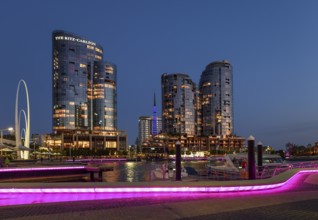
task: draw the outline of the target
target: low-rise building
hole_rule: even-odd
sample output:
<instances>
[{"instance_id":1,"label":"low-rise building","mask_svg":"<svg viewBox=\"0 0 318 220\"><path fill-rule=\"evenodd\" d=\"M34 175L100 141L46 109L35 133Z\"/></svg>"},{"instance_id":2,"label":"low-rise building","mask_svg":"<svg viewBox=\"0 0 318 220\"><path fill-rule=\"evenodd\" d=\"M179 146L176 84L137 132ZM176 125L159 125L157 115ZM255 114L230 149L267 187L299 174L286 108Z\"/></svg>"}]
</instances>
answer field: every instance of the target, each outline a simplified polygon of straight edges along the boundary
<instances>
[{"instance_id":1,"label":"low-rise building","mask_svg":"<svg viewBox=\"0 0 318 220\"><path fill-rule=\"evenodd\" d=\"M182 136L166 134L160 134L149 138L143 142L142 147L142 151L145 156L156 156L163 157L169 154L174 154L175 146L176 142L180 140L182 151L188 152L192 152L203 151L207 154L219 154L226 153L241 152L245 145L245 138L238 136L209 136L205 137L197 136L188 136L186 135Z\"/></svg>"},{"instance_id":2,"label":"low-rise building","mask_svg":"<svg viewBox=\"0 0 318 220\"><path fill-rule=\"evenodd\" d=\"M51 134L43 135L43 139L45 146L50 148L56 151L62 151L66 149L75 149L84 148L96 151L99 150L104 150L108 149L114 151L114 152L119 151L127 151L128 147L127 138L127 134L122 131L115 131L95 132L91 133L87 131L75 130L71 130L61 133L63 134Z\"/></svg>"}]
</instances>

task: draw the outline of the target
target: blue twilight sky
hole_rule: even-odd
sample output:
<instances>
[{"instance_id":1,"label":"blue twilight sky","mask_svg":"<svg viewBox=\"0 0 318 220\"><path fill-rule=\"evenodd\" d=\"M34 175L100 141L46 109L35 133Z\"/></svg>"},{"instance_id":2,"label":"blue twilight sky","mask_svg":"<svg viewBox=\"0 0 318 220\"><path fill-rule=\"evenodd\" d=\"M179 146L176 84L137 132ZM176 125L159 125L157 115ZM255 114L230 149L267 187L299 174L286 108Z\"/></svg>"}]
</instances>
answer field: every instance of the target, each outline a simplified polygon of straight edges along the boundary
<instances>
[{"instance_id":1,"label":"blue twilight sky","mask_svg":"<svg viewBox=\"0 0 318 220\"><path fill-rule=\"evenodd\" d=\"M52 31L58 29L69 31L101 44L104 49L104 58L118 65L118 129L127 131L129 138L129 144L133 144L137 136L138 116L152 115L153 93L157 94L158 111L161 115L161 100L160 77L162 73L180 72L188 74L198 84L200 76L206 65L213 61L227 59L233 64L235 134L246 137L253 133L257 141L262 141L264 145L271 145L281 150L287 142L306 145L318 141L318 96L318 67L316 66L318 57L318 1L312 0L269 0L265 1L249 0L203 0L199 1L179 0L142 1L120 0L109 1L99 0L56 0L52 1L34 0L1 0L0 5L0 71L2 78L0 82L0 129L14 124L14 114L15 98L18 81L23 78L28 84L31 107L31 133L50 133L52 128L51 117L52 93L51 83ZM21 108L25 108L25 96L22 90L20 99Z\"/></svg>"}]
</instances>

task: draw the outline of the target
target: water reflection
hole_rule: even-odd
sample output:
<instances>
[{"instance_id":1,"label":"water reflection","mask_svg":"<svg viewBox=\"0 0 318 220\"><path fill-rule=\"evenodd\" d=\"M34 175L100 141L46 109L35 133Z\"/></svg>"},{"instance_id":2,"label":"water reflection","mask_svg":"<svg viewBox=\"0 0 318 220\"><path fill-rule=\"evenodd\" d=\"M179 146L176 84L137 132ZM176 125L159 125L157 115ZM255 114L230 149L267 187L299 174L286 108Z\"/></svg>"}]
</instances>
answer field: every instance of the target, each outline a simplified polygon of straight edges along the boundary
<instances>
[{"instance_id":1,"label":"water reflection","mask_svg":"<svg viewBox=\"0 0 318 220\"><path fill-rule=\"evenodd\" d=\"M135 171L134 167L136 166L136 163L132 162L129 162L125 163L125 169L127 172L126 178L126 182L133 182L133 180L135 175Z\"/></svg>"},{"instance_id":2,"label":"water reflection","mask_svg":"<svg viewBox=\"0 0 318 220\"><path fill-rule=\"evenodd\" d=\"M150 175L151 171L158 167L162 168L163 161L159 161L161 162L112 162L104 164L110 167L113 167L113 171L105 172L103 174L103 181L108 182L135 182L150 181ZM192 168L200 170L200 169L204 169L205 165L208 162L204 161L186 161L181 164L185 167L192 167Z\"/></svg>"}]
</instances>

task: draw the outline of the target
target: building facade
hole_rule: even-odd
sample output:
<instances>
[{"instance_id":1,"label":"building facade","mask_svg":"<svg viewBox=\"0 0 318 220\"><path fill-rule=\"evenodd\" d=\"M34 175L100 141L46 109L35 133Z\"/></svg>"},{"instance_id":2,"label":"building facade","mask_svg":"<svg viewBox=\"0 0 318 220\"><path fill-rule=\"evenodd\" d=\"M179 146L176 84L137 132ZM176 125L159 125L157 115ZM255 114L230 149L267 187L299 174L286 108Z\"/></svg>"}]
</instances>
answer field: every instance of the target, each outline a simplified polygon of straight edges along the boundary
<instances>
[{"instance_id":1,"label":"building facade","mask_svg":"<svg viewBox=\"0 0 318 220\"><path fill-rule=\"evenodd\" d=\"M138 127L138 141L139 149L141 145L142 147L142 143L151 137L158 134L154 134L153 131L155 130L160 132L162 129L162 122L161 117L156 117L156 120L154 120L154 117L145 116L141 116L140 118L139 116ZM154 130L153 126L157 126L156 127Z\"/></svg>"},{"instance_id":2,"label":"building facade","mask_svg":"<svg viewBox=\"0 0 318 220\"><path fill-rule=\"evenodd\" d=\"M53 50L53 58L52 67L53 75L52 79L53 99L53 133L64 138L72 136L73 141L61 140L61 144L65 146L72 142L72 147L84 147L95 148L99 147L104 148L119 148L118 136L123 136L124 132L117 131L117 70L116 65L104 61L103 56L103 50L102 46L86 38L64 31L54 31L52 36ZM85 144L79 144L78 138L89 141ZM92 138L103 140L92 142Z\"/></svg>"},{"instance_id":3,"label":"building facade","mask_svg":"<svg viewBox=\"0 0 318 220\"><path fill-rule=\"evenodd\" d=\"M199 88L200 92L201 113L202 127L202 135L205 136L213 135L214 136L227 136L232 135L233 131L233 83L232 68L231 64L227 61L223 60L224 61L219 61L213 62L206 66L205 70L202 73L200 80Z\"/></svg>"},{"instance_id":4,"label":"building facade","mask_svg":"<svg viewBox=\"0 0 318 220\"><path fill-rule=\"evenodd\" d=\"M204 154L207 156L217 154L233 153L235 152L237 153L242 151L246 148L245 143L245 138L237 136L222 136L224 137L216 136L187 136L171 135L162 133L152 137L143 142L142 149L143 154L147 157L164 157L168 154L175 154L175 146L177 141L180 141L181 145L181 150L184 152L205 152Z\"/></svg>"},{"instance_id":5,"label":"building facade","mask_svg":"<svg viewBox=\"0 0 318 220\"><path fill-rule=\"evenodd\" d=\"M162 99L162 129L163 133L174 134L179 134L196 135L196 126L197 122L196 107L196 84L192 81L188 75L180 73L168 74L166 73L161 75Z\"/></svg>"},{"instance_id":6,"label":"building facade","mask_svg":"<svg viewBox=\"0 0 318 220\"><path fill-rule=\"evenodd\" d=\"M104 69L105 73L104 84L104 98L103 102L104 112L104 124L100 127L106 130L112 131L117 130L117 69L116 65L109 62L105 62Z\"/></svg>"},{"instance_id":7,"label":"building facade","mask_svg":"<svg viewBox=\"0 0 318 220\"><path fill-rule=\"evenodd\" d=\"M161 76L162 96L162 115L163 131L157 135L150 136L142 142L142 151L146 157L164 157L168 154L174 154L176 141L180 141L183 152L204 152L204 155L211 155L238 152L244 151L245 147L245 138L233 135L233 84L232 67L230 62L224 60L213 62L207 65L201 76L198 90L188 75L179 73L173 74L164 74Z\"/></svg>"},{"instance_id":8,"label":"building facade","mask_svg":"<svg viewBox=\"0 0 318 220\"><path fill-rule=\"evenodd\" d=\"M108 130L112 131L117 130L117 121L116 98L117 94L116 75L116 65L103 61L103 48L98 44L85 38L69 33L62 31L55 31L53 34L53 130L58 133L64 130L84 129L85 130Z\"/></svg>"}]
</instances>

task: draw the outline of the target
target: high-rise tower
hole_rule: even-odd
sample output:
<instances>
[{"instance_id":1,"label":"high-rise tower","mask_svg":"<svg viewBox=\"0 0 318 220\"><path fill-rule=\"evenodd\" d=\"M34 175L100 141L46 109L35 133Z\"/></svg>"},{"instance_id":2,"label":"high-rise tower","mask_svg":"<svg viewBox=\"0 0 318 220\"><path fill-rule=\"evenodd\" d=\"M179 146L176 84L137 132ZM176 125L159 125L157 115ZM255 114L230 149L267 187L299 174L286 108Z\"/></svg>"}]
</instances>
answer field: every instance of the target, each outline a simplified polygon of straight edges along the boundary
<instances>
[{"instance_id":1,"label":"high-rise tower","mask_svg":"<svg viewBox=\"0 0 318 220\"><path fill-rule=\"evenodd\" d=\"M203 72L201 76L200 83L200 96L201 104L202 131L202 135L205 136L214 135L219 136L232 135L233 131L233 87L232 66L228 61L224 60L210 63Z\"/></svg>"},{"instance_id":2,"label":"high-rise tower","mask_svg":"<svg viewBox=\"0 0 318 220\"><path fill-rule=\"evenodd\" d=\"M57 134L67 130L86 130L90 131L109 130L113 131L117 129L116 98L116 66L112 64L103 62L103 48L98 44L85 38L63 31L54 31L53 34L53 129Z\"/></svg>"},{"instance_id":3,"label":"high-rise tower","mask_svg":"<svg viewBox=\"0 0 318 220\"><path fill-rule=\"evenodd\" d=\"M162 115L163 133L178 134L196 135L196 99L195 101L196 93L196 84L192 81L188 75L179 73L171 74L166 73L161 76L162 96Z\"/></svg>"},{"instance_id":4,"label":"high-rise tower","mask_svg":"<svg viewBox=\"0 0 318 220\"><path fill-rule=\"evenodd\" d=\"M108 150L107 154L128 149L127 134L123 131L117 130L117 66L103 60L103 50L102 46L90 40L68 32L62 31L54 31L52 35L52 82L53 100L52 102L53 134L48 134L45 139L46 145L54 149L62 150L66 148L73 149L84 148L96 151L100 151Z\"/></svg>"}]
</instances>

